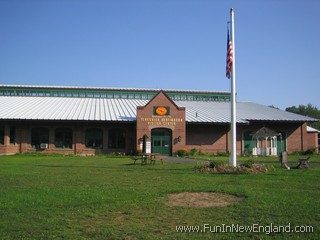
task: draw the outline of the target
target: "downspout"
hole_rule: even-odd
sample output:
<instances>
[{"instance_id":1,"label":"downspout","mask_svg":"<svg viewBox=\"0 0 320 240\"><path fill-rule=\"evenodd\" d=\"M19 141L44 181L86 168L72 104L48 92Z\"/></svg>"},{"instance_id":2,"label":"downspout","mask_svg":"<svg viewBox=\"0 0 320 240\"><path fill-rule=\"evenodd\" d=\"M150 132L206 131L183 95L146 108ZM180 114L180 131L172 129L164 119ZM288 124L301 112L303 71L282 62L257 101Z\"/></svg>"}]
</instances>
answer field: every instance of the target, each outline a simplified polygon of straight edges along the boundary
<instances>
[{"instance_id":1,"label":"downspout","mask_svg":"<svg viewBox=\"0 0 320 240\"><path fill-rule=\"evenodd\" d=\"M304 151L304 143L303 132L303 128L304 124L303 123L300 127L301 135L301 151Z\"/></svg>"}]
</instances>

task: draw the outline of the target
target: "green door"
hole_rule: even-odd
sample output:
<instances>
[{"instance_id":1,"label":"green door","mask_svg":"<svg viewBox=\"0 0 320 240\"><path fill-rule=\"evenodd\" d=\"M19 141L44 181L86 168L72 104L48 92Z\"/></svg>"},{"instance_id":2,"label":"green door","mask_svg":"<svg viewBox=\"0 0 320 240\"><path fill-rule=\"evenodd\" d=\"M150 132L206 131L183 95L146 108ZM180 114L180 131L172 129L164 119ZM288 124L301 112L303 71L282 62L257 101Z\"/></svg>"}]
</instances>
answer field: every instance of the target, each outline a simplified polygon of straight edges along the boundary
<instances>
[{"instance_id":1,"label":"green door","mask_svg":"<svg viewBox=\"0 0 320 240\"><path fill-rule=\"evenodd\" d=\"M280 154L278 153L282 152L286 151L286 133L284 132L280 132L281 135L278 135L277 138L277 153Z\"/></svg>"},{"instance_id":2,"label":"green door","mask_svg":"<svg viewBox=\"0 0 320 240\"><path fill-rule=\"evenodd\" d=\"M254 132L251 131L247 131L243 133L243 140L244 148L243 146L244 154L245 155L250 155L252 154L252 150L254 146L253 144L255 144L255 141L253 141L252 136L250 134Z\"/></svg>"},{"instance_id":3,"label":"green door","mask_svg":"<svg viewBox=\"0 0 320 240\"><path fill-rule=\"evenodd\" d=\"M161 128L155 128L157 129L152 129L151 136L152 134L151 143L152 143L151 148L152 153L158 153L162 155L171 155L172 149L172 133L171 129Z\"/></svg>"},{"instance_id":4,"label":"green door","mask_svg":"<svg viewBox=\"0 0 320 240\"><path fill-rule=\"evenodd\" d=\"M171 146L172 148L171 137L169 136L153 136L152 139L152 152L154 153L158 153L162 155L170 155L171 153Z\"/></svg>"}]
</instances>

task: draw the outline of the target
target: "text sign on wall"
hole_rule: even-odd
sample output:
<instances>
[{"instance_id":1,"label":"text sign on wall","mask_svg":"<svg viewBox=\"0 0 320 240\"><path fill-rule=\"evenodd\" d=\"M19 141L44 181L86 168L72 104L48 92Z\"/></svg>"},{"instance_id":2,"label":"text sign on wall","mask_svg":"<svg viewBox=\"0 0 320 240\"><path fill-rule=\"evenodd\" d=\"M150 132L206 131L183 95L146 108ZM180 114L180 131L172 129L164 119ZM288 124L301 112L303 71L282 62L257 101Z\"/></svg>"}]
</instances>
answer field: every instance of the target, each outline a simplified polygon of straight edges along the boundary
<instances>
[{"instance_id":1,"label":"text sign on wall","mask_svg":"<svg viewBox=\"0 0 320 240\"><path fill-rule=\"evenodd\" d=\"M146 153L151 153L151 141L146 141Z\"/></svg>"},{"instance_id":2,"label":"text sign on wall","mask_svg":"<svg viewBox=\"0 0 320 240\"><path fill-rule=\"evenodd\" d=\"M140 117L141 122L147 122L147 125L150 126L174 126L178 123L182 123L183 121L183 119L182 118L164 117L161 118L157 117L142 117L141 119Z\"/></svg>"}]
</instances>

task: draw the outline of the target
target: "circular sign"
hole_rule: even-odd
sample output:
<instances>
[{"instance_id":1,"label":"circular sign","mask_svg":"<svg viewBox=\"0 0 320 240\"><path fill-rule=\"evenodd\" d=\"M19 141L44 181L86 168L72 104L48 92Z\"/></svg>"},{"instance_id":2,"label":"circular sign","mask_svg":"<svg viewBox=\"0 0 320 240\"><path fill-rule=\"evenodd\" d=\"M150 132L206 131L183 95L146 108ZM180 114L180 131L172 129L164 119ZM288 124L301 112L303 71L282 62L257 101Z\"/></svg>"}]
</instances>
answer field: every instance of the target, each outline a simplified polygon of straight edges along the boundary
<instances>
[{"instance_id":1,"label":"circular sign","mask_svg":"<svg viewBox=\"0 0 320 240\"><path fill-rule=\"evenodd\" d=\"M159 115L166 115L167 113L167 109L164 107L157 107L156 109L156 113Z\"/></svg>"}]
</instances>

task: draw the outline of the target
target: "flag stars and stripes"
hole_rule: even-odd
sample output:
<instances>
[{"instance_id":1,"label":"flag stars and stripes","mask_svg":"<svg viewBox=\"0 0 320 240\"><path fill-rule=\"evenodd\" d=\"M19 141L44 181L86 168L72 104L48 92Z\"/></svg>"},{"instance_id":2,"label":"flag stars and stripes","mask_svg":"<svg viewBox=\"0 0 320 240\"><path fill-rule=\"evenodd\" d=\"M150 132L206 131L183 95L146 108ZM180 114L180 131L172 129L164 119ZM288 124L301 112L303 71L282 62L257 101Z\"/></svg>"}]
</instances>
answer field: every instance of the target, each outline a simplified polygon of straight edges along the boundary
<instances>
[{"instance_id":1,"label":"flag stars and stripes","mask_svg":"<svg viewBox=\"0 0 320 240\"><path fill-rule=\"evenodd\" d=\"M226 68L226 77L230 79L231 75L231 71L233 62L233 53L232 40L231 42L229 34L229 30L228 28L227 43L227 51Z\"/></svg>"}]
</instances>

